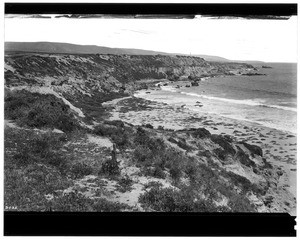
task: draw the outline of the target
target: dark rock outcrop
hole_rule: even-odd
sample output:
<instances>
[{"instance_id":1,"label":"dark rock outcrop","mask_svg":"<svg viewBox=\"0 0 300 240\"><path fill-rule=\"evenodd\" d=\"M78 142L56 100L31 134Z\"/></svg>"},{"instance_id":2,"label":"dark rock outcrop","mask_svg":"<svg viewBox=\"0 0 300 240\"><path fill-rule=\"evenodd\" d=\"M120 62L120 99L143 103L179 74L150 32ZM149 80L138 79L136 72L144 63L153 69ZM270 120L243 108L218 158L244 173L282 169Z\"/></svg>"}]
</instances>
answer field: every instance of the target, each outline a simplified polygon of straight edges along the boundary
<instances>
[{"instance_id":1,"label":"dark rock outcrop","mask_svg":"<svg viewBox=\"0 0 300 240\"><path fill-rule=\"evenodd\" d=\"M267 75L265 74L254 72L247 72L249 73L244 73L241 75L250 76L255 76L258 75L256 76L263 75Z\"/></svg>"},{"instance_id":2,"label":"dark rock outcrop","mask_svg":"<svg viewBox=\"0 0 300 240\"><path fill-rule=\"evenodd\" d=\"M254 154L258 155L262 157L263 156L263 152L261 148L258 146L249 144L245 142L240 142L253 154Z\"/></svg>"},{"instance_id":3,"label":"dark rock outcrop","mask_svg":"<svg viewBox=\"0 0 300 240\"><path fill-rule=\"evenodd\" d=\"M193 137L198 138L209 138L211 135L211 133L207 130L204 128L199 128L197 129L189 129L192 131L191 134Z\"/></svg>"},{"instance_id":4,"label":"dark rock outcrop","mask_svg":"<svg viewBox=\"0 0 300 240\"><path fill-rule=\"evenodd\" d=\"M232 155L233 155L237 152L236 151L232 146L227 139L220 135L212 134L211 136L211 140L215 143L221 146L225 151L226 152Z\"/></svg>"},{"instance_id":5,"label":"dark rock outcrop","mask_svg":"<svg viewBox=\"0 0 300 240\"><path fill-rule=\"evenodd\" d=\"M249 157L239 146L238 149L236 156L235 156L237 160L238 160L244 165L248 167L255 167L256 165L252 160L251 161Z\"/></svg>"}]
</instances>

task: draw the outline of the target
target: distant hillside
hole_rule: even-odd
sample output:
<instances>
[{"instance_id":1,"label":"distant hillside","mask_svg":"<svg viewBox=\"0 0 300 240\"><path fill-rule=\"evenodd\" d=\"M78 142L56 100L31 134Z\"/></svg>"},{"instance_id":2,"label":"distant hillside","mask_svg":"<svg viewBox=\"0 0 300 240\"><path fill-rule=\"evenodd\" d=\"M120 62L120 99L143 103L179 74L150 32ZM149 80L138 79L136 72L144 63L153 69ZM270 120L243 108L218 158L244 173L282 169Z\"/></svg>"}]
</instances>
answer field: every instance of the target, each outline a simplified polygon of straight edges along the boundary
<instances>
[{"instance_id":1,"label":"distant hillside","mask_svg":"<svg viewBox=\"0 0 300 240\"><path fill-rule=\"evenodd\" d=\"M119 55L123 54L134 55L156 55L160 54L165 55L170 55L167 53L159 52L147 50L134 49L116 48L112 48L93 45L81 45L65 43L49 42L5 42L5 52L26 52L45 53L49 53L56 54L60 53L71 54L98 54L96 53L105 54L112 54Z\"/></svg>"},{"instance_id":2,"label":"distant hillside","mask_svg":"<svg viewBox=\"0 0 300 240\"><path fill-rule=\"evenodd\" d=\"M49 42L5 42L5 53L12 52L24 52L45 53L49 53L56 54L60 53L71 54L93 54L97 53L104 54L112 54L119 55L123 54L132 55L159 55L157 54L164 55L188 55L190 54L175 53L171 53L161 52L149 50L133 49L119 48L112 48L100 46L92 45L81 45L65 43ZM230 61L228 59L216 56L204 55L197 55L192 54L192 56L195 56L203 58L207 61L226 62Z\"/></svg>"},{"instance_id":3,"label":"distant hillside","mask_svg":"<svg viewBox=\"0 0 300 240\"><path fill-rule=\"evenodd\" d=\"M231 60L221 57L216 56L204 55L193 55L195 56L203 58L207 61L211 61L222 62L227 62L231 61Z\"/></svg>"}]
</instances>

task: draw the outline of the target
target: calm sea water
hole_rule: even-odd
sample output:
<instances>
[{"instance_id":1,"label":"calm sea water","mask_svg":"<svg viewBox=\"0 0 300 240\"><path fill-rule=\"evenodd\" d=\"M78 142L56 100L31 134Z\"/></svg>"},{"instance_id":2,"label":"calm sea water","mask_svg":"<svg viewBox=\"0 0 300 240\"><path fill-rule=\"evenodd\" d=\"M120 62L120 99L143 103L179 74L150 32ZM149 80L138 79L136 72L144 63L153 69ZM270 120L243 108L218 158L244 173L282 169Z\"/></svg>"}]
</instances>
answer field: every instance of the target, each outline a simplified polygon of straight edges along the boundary
<instances>
[{"instance_id":1,"label":"calm sea water","mask_svg":"<svg viewBox=\"0 0 300 240\"><path fill-rule=\"evenodd\" d=\"M233 76L212 78L205 81L200 82L199 86L187 88L183 87L179 89L175 88L176 82L174 85L163 87L163 93L157 93L157 99L168 103L179 104L184 104L193 111L214 113L223 116L235 119L253 122L269 127L291 132L296 133L297 99L297 63L267 63L262 65L271 66L273 68L262 68L261 64L252 64L260 70L258 72L268 74L265 76ZM196 106L195 102L201 102L202 107Z\"/></svg>"},{"instance_id":2,"label":"calm sea water","mask_svg":"<svg viewBox=\"0 0 300 240\"><path fill-rule=\"evenodd\" d=\"M261 73L267 74L266 76L262 75L258 76L234 76L210 79L209 81L201 82L199 88L193 88L190 90L183 90L186 92L194 92L215 97L236 100L243 100L245 104L255 104L278 107L286 107L296 111L297 97L297 64L281 63L268 63L267 65L274 68L261 68L261 65L256 65Z\"/></svg>"}]
</instances>

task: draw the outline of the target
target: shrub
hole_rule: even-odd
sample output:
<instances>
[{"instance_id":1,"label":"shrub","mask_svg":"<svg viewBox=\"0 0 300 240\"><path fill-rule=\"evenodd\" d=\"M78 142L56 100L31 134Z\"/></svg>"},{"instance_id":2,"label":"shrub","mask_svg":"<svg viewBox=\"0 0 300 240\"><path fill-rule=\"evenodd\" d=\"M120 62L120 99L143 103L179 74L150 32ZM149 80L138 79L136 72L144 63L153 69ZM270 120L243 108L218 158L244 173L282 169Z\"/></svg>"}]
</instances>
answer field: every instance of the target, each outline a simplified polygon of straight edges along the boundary
<instances>
[{"instance_id":1,"label":"shrub","mask_svg":"<svg viewBox=\"0 0 300 240\"><path fill-rule=\"evenodd\" d=\"M162 183L155 181L151 181L149 182L144 185L144 189L155 187L157 187L158 188L163 186Z\"/></svg>"},{"instance_id":2,"label":"shrub","mask_svg":"<svg viewBox=\"0 0 300 240\"><path fill-rule=\"evenodd\" d=\"M33 190L36 188L36 184L29 184L24 174L19 171L15 170L10 171L6 169L4 177L4 201L5 205L16 206L18 211L24 211L28 210L35 211L41 211L42 209L41 205L45 205L46 199L37 190Z\"/></svg>"},{"instance_id":3,"label":"shrub","mask_svg":"<svg viewBox=\"0 0 300 240\"><path fill-rule=\"evenodd\" d=\"M191 134L192 134L193 137L198 138L209 138L211 135L211 133L207 130L204 128L199 128L194 130L193 130Z\"/></svg>"},{"instance_id":4,"label":"shrub","mask_svg":"<svg viewBox=\"0 0 300 240\"><path fill-rule=\"evenodd\" d=\"M229 206L232 212L256 212L255 206L251 204L249 200L245 198L242 198L236 195L230 199L229 200L228 206Z\"/></svg>"},{"instance_id":5,"label":"shrub","mask_svg":"<svg viewBox=\"0 0 300 240\"><path fill-rule=\"evenodd\" d=\"M189 75L188 78L190 80L194 80L195 78L195 76Z\"/></svg>"},{"instance_id":6,"label":"shrub","mask_svg":"<svg viewBox=\"0 0 300 240\"><path fill-rule=\"evenodd\" d=\"M219 145L223 148L225 152L233 155L236 153L235 149L233 148L226 138L225 138L220 135L213 134L212 136L211 134L211 140L215 143Z\"/></svg>"},{"instance_id":7,"label":"shrub","mask_svg":"<svg viewBox=\"0 0 300 240\"><path fill-rule=\"evenodd\" d=\"M176 138L175 140L173 137L169 137L171 138L168 138L168 141L172 143L177 144Z\"/></svg>"},{"instance_id":8,"label":"shrub","mask_svg":"<svg viewBox=\"0 0 300 240\"><path fill-rule=\"evenodd\" d=\"M119 175L120 174L119 163L117 161L110 159L108 160L107 160L103 163L101 167L100 174L103 173L103 174L107 174L111 176L115 175Z\"/></svg>"},{"instance_id":9,"label":"shrub","mask_svg":"<svg viewBox=\"0 0 300 240\"><path fill-rule=\"evenodd\" d=\"M197 174L197 166L195 162L190 162L186 165L185 170L185 172L189 178L191 182L191 183L195 183Z\"/></svg>"},{"instance_id":10,"label":"shrub","mask_svg":"<svg viewBox=\"0 0 300 240\"><path fill-rule=\"evenodd\" d=\"M166 176L164 169L166 168L170 169L170 173L172 178L177 182L180 178L184 169L184 165L187 160L181 152L177 151L172 148L167 148L162 139L148 137L150 136L142 129L138 129L137 136L136 134L135 142L137 146L133 153L133 157L137 162L145 167L152 167L146 169L146 173L149 175L160 178L165 178ZM173 140L173 137L168 140Z\"/></svg>"},{"instance_id":11,"label":"shrub","mask_svg":"<svg viewBox=\"0 0 300 240\"><path fill-rule=\"evenodd\" d=\"M185 150L191 150L192 148L188 145L186 143L185 139L180 139L177 144L179 147Z\"/></svg>"},{"instance_id":12,"label":"shrub","mask_svg":"<svg viewBox=\"0 0 300 240\"><path fill-rule=\"evenodd\" d=\"M123 193L131 190L132 188L133 182L126 174L126 176L121 178L118 182L118 183L120 187L119 189L118 187L118 191L123 192Z\"/></svg>"},{"instance_id":13,"label":"shrub","mask_svg":"<svg viewBox=\"0 0 300 240\"><path fill-rule=\"evenodd\" d=\"M226 151L220 148L218 148L213 150L217 157L222 160L224 161L226 159L227 155L227 153L225 152Z\"/></svg>"},{"instance_id":14,"label":"shrub","mask_svg":"<svg viewBox=\"0 0 300 240\"><path fill-rule=\"evenodd\" d=\"M214 200L218 200L218 192L223 195L231 201L230 205L228 205L231 209L226 207L222 209L220 208L223 211L231 211L238 212L244 209L243 211L257 211L253 207L250 202L244 194L251 189L255 192L255 186L249 181L245 178L230 172L221 171L221 172L217 174L209 167L203 164L198 163L193 169L196 169L192 175L191 185L190 187L194 189L194 191L203 193L207 199ZM224 177L232 180L228 183L220 180L219 176L220 174ZM242 193L237 193L233 186L239 186L243 189Z\"/></svg>"},{"instance_id":15,"label":"shrub","mask_svg":"<svg viewBox=\"0 0 300 240\"><path fill-rule=\"evenodd\" d=\"M178 141L175 139L171 137L167 139L169 140L167 141L169 141L177 145L181 148L185 150L191 150L192 148L188 145L186 143L185 139L179 139L179 141Z\"/></svg>"},{"instance_id":16,"label":"shrub","mask_svg":"<svg viewBox=\"0 0 300 240\"><path fill-rule=\"evenodd\" d=\"M139 127L137 130L137 133L135 138L134 141L137 145L140 145L148 147L151 151L156 151L154 152L160 151L165 149L166 147L163 140L159 138L153 138L149 137L149 135L146 131Z\"/></svg>"},{"instance_id":17,"label":"shrub","mask_svg":"<svg viewBox=\"0 0 300 240\"><path fill-rule=\"evenodd\" d=\"M49 153L48 156L45 157L45 161L44 162L55 167L61 171L62 173L66 171L67 167L67 161L63 158L57 153Z\"/></svg>"},{"instance_id":18,"label":"shrub","mask_svg":"<svg viewBox=\"0 0 300 240\"><path fill-rule=\"evenodd\" d=\"M25 125L31 127L46 127L57 128L63 131L69 132L73 130L79 126L79 125L70 109L71 108L67 105L60 99L50 94L46 94L32 93L24 90L15 92L8 93L5 99L5 118L16 120L20 125Z\"/></svg>"},{"instance_id":19,"label":"shrub","mask_svg":"<svg viewBox=\"0 0 300 240\"><path fill-rule=\"evenodd\" d=\"M163 170L160 166L156 165L154 168L154 170L152 174L153 177L164 179L166 176L165 172Z\"/></svg>"},{"instance_id":20,"label":"shrub","mask_svg":"<svg viewBox=\"0 0 300 240\"><path fill-rule=\"evenodd\" d=\"M201 200L195 193L195 192L188 188L178 191L171 188L162 188L155 185L152 189L139 197L139 202L143 204L144 207L150 208L156 211L169 212L217 212L218 208L210 201Z\"/></svg>"},{"instance_id":21,"label":"shrub","mask_svg":"<svg viewBox=\"0 0 300 240\"><path fill-rule=\"evenodd\" d=\"M113 142L117 144L116 145L120 148L125 148L125 147L130 145L130 143L128 139L128 137L126 133L116 133L118 134L113 134L111 137Z\"/></svg>"},{"instance_id":22,"label":"shrub","mask_svg":"<svg viewBox=\"0 0 300 240\"><path fill-rule=\"evenodd\" d=\"M93 168L90 166L84 163L76 163L71 167L70 171L74 176L76 178L81 178L87 175L89 175L93 173Z\"/></svg>"},{"instance_id":23,"label":"shrub","mask_svg":"<svg viewBox=\"0 0 300 240\"><path fill-rule=\"evenodd\" d=\"M26 148L22 149L17 153L13 156L13 160L14 160L13 162L20 166L26 166L34 162L34 160L30 155L29 149L24 149Z\"/></svg>"},{"instance_id":24,"label":"shrub","mask_svg":"<svg viewBox=\"0 0 300 240\"><path fill-rule=\"evenodd\" d=\"M61 157L57 152L57 151L62 145L59 139L59 136L51 133L45 133L47 134L32 135L28 136L26 144L25 143L17 145L16 153L13 157L14 163L21 166L26 166L33 163L42 163L51 165L56 167L63 172L66 168L67 163L66 160Z\"/></svg>"},{"instance_id":25,"label":"shrub","mask_svg":"<svg viewBox=\"0 0 300 240\"><path fill-rule=\"evenodd\" d=\"M251 183L248 179L244 177L231 172L227 172L227 176L229 177L232 182L233 185L236 186L240 186L242 188L242 192L245 194L247 192L252 191L256 193L260 193L261 191L257 186L257 185Z\"/></svg>"},{"instance_id":26,"label":"shrub","mask_svg":"<svg viewBox=\"0 0 300 240\"><path fill-rule=\"evenodd\" d=\"M176 164L177 165L181 165L182 167L187 160L187 159L182 153L174 149L170 148L169 148L165 150L161 156L162 160L164 163L165 167L169 168L169 169Z\"/></svg>"},{"instance_id":27,"label":"shrub","mask_svg":"<svg viewBox=\"0 0 300 240\"><path fill-rule=\"evenodd\" d=\"M159 125L157 128L159 130L164 130L164 127Z\"/></svg>"},{"instance_id":28,"label":"shrub","mask_svg":"<svg viewBox=\"0 0 300 240\"><path fill-rule=\"evenodd\" d=\"M100 136L110 136L117 133L118 132L118 128L115 126L113 126L100 124L98 125L94 128L94 129L93 133Z\"/></svg>"},{"instance_id":29,"label":"shrub","mask_svg":"<svg viewBox=\"0 0 300 240\"><path fill-rule=\"evenodd\" d=\"M243 145L252 153L262 157L263 156L263 152L261 148L258 146L249 144L245 142L242 142Z\"/></svg>"},{"instance_id":30,"label":"shrub","mask_svg":"<svg viewBox=\"0 0 300 240\"><path fill-rule=\"evenodd\" d=\"M93 200L90 199L86 197L80 193L76 191L75 192L71 192L67 194L62 195L61 197L55 198L51 201L51 203L53 211L72 212L88 212L93 211Z\"/></svg>"},{"instance_id":31,"label":"shrub","mask_svg":"<svg viewBox=\"0 0 300 240\"><path fill-rule=\"evenodd\" d=\"M5 169L4 183L4 200L6 205L17 206L19 211L44 211L48 208L48 204L44 195L55 192L55 191L67 188L71 184L68 180L61 176L61 174L54 168L40 164L33 164L21 169Z\"/></svg>"},{"instance_id":32,"label":"shrub","mask_svg":"<svg viewBox=\"0 0 300 240\"><path fill-rule=\"evenodd\" d=\"M109 121L111 122L106 122L106 124L101 124L95 127L95 128L93 131L93 133L97 135L102 136L110 137L113 142L120 148L123 148L127 146L130 146L130 142L128 136L124 127L124 123L120 121Z\"/></svg>"},{"instance_id":33,"label":"shrub","mask_svg":"<svg viewBox=\"0 0 300 240\"><path fill-rule=\"evenodd\" d=\"M118 128L124 128L125 126L124 122L123 122L120 120L114 120L110 121L104 121L104 124L116 126Z\"/></svg>"},{"instance_id":34,"label":"shrub","mask_svg":"<svg viewBox=\"0 0 300 240\"><path fill-rule=\"evenodd\" d=\"M103 198L95 200L96 199L91 199L76 191L65 194L58 197L54 197L48 204L43 195L44 200L43 201L42 206L40 206L39 210L45 210L51 208L52 211L69 212L95 212L93 211L100 212L115 212L120 211L124 209L131 209L131 207L127 204L111 202Z\"/></svg>"},{"instance_id":35,"label":"shrub","mask_svg":"<svg viewBox=\"0 0 300 240\"><path fill-rule=\"evenodd\" d=\"M145 124L145 126L146 128L153 129L153 126L150 124L149 123Z\"/></svg>"},{"instance_id":36,"label":"shrub","mask_svg":"<svg viewBox=\"0 0 300 240\"><path fill-rule=\"evenodd\" d=\"M26 182L30 185L31 184L35 184L35 185L34 189L44 193L52 193L57 189L62 189L66 188L66 185L69 185L69 180L66 179L56 168L51 166L47 166L44 164L32 164L24 169L24 176L26 176L27 180Z\"/></svg>"},{"instance_id":37,"label":"shrub","mask_svg":"<svg viewBox=\"0 0 300 240\"><path fill-rule=\"evenodd\" d=\"M181 176L182 176L182 172L181 167L178 161L175 161L172 165L169 172L170 172L170 175L175 182L178 182L179 181Z\"/></svg>"},{"instance_id":38,"label":"shrub","mask_svg":"<svg viewBox=\"0 0 300 240\"><path fill-rule=\"evenodd\" d=\"M149 148L142 146L140 146L140 145L136 147L133 152L133 156L134 160L135 160L139 163L145 162L153 156L152 152Z\"/></svg>"},{"instance_id":39,"label":"shrub","mask_svg":"<svg viewBox=\"0 0 300 240\"><path fill-rule=\"evenodd\" d=\"M212 156L211 152L209 150L205 150L203 151L198 151L197 155L199 156L203 156L209 158Z\"/></svg>"},{"instance_id":40,"label":"shrub","mask_svg":"<svg viewBox=\"0 0 300 240\"><path fill-rule=\"evenodd\" d=\"M255 161L254 163L252 160L251 161L248 155L240 148L238 146L238 151L235 157L238 160L244 165L248 167L256 167Z\"/></svg>"},{"instance_id":41,"label":"shrub","mask_svg":"<svg viewBox=\"0 0 300 240\"><path fill-rule=\"evenodd\" d=\"M162 168L159 166L157 165L153 167L148 167L144 168L143 172L144 172L145 175L151 176L156 178L165 179L166 175Z\"/></svg>"},{"instance_id":42,"label":"shrub","mask_svg":"<svg viewBox=\"0 0 300 240\"><path fill-rule=\"evenodd\" d=\"M262 158L262 160L264 164L264 168L273 168L273 166L268 162L267 161L265 158Z\"/></svg>"},{"instance_id":43,"label":"shrub","mask_svg":"<svg viewBox=\"0 0 300 240\"><path fill-rule=\"evenodd\" d=\"M117 212L121 211L125 209L129 209L132 208L128 205L123 203L113 202L111 202L103 198L102 198L98 200L93 206L94 211L99 212Z\"/></svg>"}]
</instances>

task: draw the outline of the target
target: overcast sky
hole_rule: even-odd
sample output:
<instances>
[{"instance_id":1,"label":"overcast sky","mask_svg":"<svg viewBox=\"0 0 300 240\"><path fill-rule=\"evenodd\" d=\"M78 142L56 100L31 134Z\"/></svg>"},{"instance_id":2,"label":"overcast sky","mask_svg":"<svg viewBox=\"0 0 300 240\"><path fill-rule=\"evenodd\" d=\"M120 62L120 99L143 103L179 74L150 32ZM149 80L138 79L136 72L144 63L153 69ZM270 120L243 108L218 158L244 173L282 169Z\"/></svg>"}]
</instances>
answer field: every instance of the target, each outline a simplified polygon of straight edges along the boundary
<instances>
[{"instance_id":1,"label":"overcast sky","mask_svg":"<svg viewBox=\"0 0 300 240\"><path fill-rule=\"evenodd\" d=\"M234 19L209 19L205 18L189 19L184 20L180 19L81 19L55 18L48 19L26 18L5 18L5 41L33 42L38 41L63 42L86 45L93 45L123 48L132 48L152 50L175 53L215 55L233 60L258 60L270 62L297 62L297 18L296 16L286 20L256 20Z\"/></svg>"}]
</instances>

